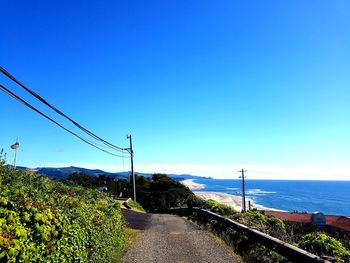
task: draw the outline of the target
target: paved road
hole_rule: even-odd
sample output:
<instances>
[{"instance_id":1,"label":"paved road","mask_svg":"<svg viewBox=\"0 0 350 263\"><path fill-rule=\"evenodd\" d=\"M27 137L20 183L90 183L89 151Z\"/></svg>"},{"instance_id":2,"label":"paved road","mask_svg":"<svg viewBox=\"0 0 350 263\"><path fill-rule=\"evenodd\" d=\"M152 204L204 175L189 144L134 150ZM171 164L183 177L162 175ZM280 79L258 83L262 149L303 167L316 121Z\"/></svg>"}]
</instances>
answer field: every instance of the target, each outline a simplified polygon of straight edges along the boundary
<instances>
[{"instance_id":1,"label":"paved road","mask_svg":"<svg viewBox=\"0 0 350 263\"><path fill-rule=\"evenodd\" d=\"M143 230L147 229L151 222L152 214L142 213L137 212L127 209L122 209L122 213L127 223L128 227L135 229L142 230Z\"/></svg>"},{"instance_id":2,"label":"paved road","mask_svg":"<svg viewBox=\"0 0 350 263\"><path fill-rule=\"evenodd\" d=\"M136 214L125 211L123 212L128 215L126 218L131 227L137 221L136 229L144 229L140 235L122 259L122 263L221 263L219 262L236 263L241 262L238 257L231 252L227 247L214 240L212 235L206 231L200 229L195 225L178 216L166 214ZM140 222L144 223L142 228L140 224ZM134 217L130 222L130 216Z\"/></svg>"}]
</instances>

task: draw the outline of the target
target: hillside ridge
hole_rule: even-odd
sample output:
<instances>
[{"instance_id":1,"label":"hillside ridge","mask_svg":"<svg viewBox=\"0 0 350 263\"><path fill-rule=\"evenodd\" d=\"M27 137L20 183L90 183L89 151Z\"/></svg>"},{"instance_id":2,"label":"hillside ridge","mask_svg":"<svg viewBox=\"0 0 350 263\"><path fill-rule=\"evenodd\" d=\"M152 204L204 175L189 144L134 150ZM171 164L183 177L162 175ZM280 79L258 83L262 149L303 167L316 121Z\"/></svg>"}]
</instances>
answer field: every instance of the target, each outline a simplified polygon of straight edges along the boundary
<instances>
[{"instance_id":1,"label":"hillside ridge","mask_svg":"<svg viewBox=\"0 0 350 263\"><path fill-rule=\"evenodd\" d=\"M73 166L67 167L43 167L31 168L22 166L18 166L17 169L20 170L27 170L32 169L36 171L37 173L45 175L53 179L62 179L67 178L69 174L76 173L83 173L91 176L95 176L104 175L110 177L114 179L127 179L130 173L129 171L125 172L115 172L117 173L108 172L98 169L91 169ZM170 177L176 180L197 179L211 179L211 177L207 177L199 176L188 174L166 174ZM152 177L153 173L149 173L135 172L136 175L147 177Z\"/></svg>"}]
</instances>

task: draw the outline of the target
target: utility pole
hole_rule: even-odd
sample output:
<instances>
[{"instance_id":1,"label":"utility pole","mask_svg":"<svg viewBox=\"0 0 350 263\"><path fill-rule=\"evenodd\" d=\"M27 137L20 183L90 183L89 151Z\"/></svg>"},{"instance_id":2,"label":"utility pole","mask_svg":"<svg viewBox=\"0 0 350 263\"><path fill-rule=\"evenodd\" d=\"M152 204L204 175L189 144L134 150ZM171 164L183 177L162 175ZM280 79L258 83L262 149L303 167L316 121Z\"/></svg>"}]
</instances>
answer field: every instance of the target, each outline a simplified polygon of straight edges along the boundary
<instances>
[{"instance_id":1,"label":"utility pole","mask_svg":"<svg viewBox=\"0 0 350 263\"><path fill-rule=\"evenodd\" d=\"M243 175L239 176L239 178L242 178L242 208L243 212L246 212L246 208L245 193L245 180L244 182L245 177L244 172L245 172L247 171L243 169L239 171L237 171Z\"/></svg>"},{"instance_id":2,"label":"utility pole","mask_svg":"<svg viewBox=\"0 0 350 263\"><path fill-rule=\"evenodd\" d=\"M127 139L129 139L130 147L128 150L129 150L131 161L131 174L132 178L133 192L133 199L136 203L136 191L135 176L134 172L133 157L134 154L132 144L132 135L130 134L131 135L127 135Z\"/></svg>"}]
</instances>

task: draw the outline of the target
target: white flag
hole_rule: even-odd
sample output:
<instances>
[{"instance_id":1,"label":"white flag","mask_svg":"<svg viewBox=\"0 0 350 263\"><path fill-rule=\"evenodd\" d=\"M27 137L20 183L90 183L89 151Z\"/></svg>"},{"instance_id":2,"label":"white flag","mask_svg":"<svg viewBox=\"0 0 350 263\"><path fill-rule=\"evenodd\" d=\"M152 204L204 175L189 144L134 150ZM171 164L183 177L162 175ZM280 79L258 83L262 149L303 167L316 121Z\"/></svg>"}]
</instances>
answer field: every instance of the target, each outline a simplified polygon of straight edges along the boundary
<instances>
[{"instance_id":1,"label":"white flag","mask_svg":"<svg viewBox=\"0 0 350 263\"><path fill-rule=\"evenodd\" d=\"M18 149L19 147L19 143L17 142L9 147L11 147L11 149Z\"/></svg>"}]
</instances>

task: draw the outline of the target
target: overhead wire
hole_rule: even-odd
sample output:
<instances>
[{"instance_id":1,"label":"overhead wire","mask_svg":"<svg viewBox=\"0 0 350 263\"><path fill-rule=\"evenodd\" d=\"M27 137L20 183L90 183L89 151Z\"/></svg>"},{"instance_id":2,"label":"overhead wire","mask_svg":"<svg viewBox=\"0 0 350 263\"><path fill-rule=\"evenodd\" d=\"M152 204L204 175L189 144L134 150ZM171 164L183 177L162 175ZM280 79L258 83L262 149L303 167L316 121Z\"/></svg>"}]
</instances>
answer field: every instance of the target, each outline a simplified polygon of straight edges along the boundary
<instances>
[{"instance_id":1,"label":"overhead wire","mask_svg":"<svg viewBox=\"0 0 350 263\"><path fill-rule=\"evenodd\" d=\"M20 86L29 93L50 108L60 115L68 120L72 123L77 127L95 139L98 140L106 145L111 148L120 152L129 150L127 149L129 148L123 148L115 145L103 139L87 129L74 120L52 105L43 98L38 94L32 90L27 87L2 67L0 65L0 72L2 73L10 79Z\"/></svg>"},{"instance_id":2,"label":"overhead wire","mask_svg":"<svg viewBox=\"0 0 350 263\"><path fill-rule=\"evenodd\" d=\"M112 153L100 147L93 142L81 136L65 127L50 117L39 110L23 99L18 96L10 90L4 86L0 84L0 89L7 94L13 98L17 100L23 104L39 114L55 124L69 133L88 144L110 155L111 155L122 158L126 158L126 157Z\"/></svg>"},{"instance_id":3,"label":"overhead wire","mask_svg":"<svg viewBox=\"0 0 350 263\"><path fill-rule=\"evenodd\" d=\"M123 155L122 162L123 172L125 172L124 158L124 152L122 152L122 157Z\"/></svg>"}]
</instances>

